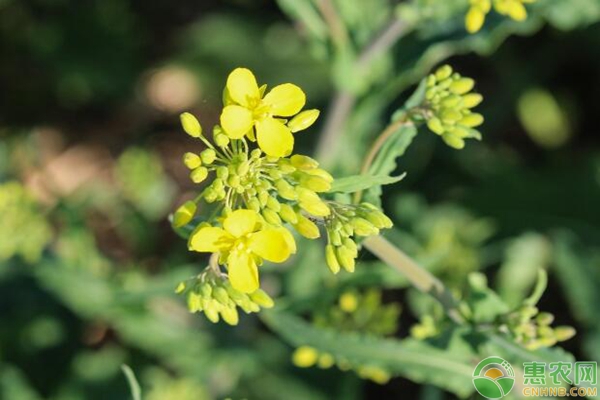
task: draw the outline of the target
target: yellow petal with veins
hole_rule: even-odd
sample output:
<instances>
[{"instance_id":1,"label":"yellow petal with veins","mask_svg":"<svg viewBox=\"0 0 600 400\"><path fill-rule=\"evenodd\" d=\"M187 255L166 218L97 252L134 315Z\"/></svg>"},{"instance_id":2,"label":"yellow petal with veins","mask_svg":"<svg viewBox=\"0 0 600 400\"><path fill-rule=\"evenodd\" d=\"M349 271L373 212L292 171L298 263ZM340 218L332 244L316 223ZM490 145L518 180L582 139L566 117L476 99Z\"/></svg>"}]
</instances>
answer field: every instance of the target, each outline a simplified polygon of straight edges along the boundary
<instances>
[{"instance_id":1,"label":"yellow petal with veins","mask_svg":"<svg viewBox=\"0 0 600 400\"><path fill-rule=\"evenodd\" d=\"M245 68L237 68L229 74L226 85L228 93L231 99L242 106L249 106L255 103L257 103L260 98L260 94L258 85L256 79L251 71Z\"/></svg>"},{"instance_id":2,"label":"yellow petal with veins","mask_svg":"<svg viewBox=\"0 0 600 400\"><path fill-rule=\"evenodd\" d=\"M292 152L294 144L294 138L289 128L280 122L272 118L268 118L256 122L256 134L259 147L268 155L274 157L283 157L288 155Z\"/></svg>"},{"instance_id":3,"label":"yellow petal with veins","mask_svg":"<svg viewBox=\"0 0 600 400\"><path fill-rule=\"evenodd\" d=\"M227 216L223 222L223 226L226 231L230 234L237 238L253 232L255 228L257 220L257 215L255 211L249 210L240 209L235 211L234 211L228 216Z\"/></svg>"},{"instance_id":4,"label":"yellow petal with veins","mask_svg":"<svg viewBox=\"0 0 600 400\"><path fill-rule=\"evenodd\" d=\"M271 114L284 117L296 115L304 106L306 101L306 97L303 91L297 86L293 84L287 83L274 87L263 99L263 104L268 104L271 108Z\"/></svg>"},{"instance_id":5,"label":"yellow petal with veins","mask_svg":"<svg viewBox=\"0 0 600 400\"><path fill-rule=\"evenodd\" d=\"M190 249L199 252L217 252L229 249L233 243L233 237L223 229L216 227L212 227L204 227L193 233L190 239L189 244Z\"/></svg>"},{"instance_id":6,"label":"yellow petal with veins","mask_svg":"<svg viewBox=\"0 0 600 400\"><path fill-rule=\"evenodd\" d=\"M259 288L259 281L258 268L251 255L244 251L232 251L227 259L228 267L228 274L230 282L234 289L244 293L251 293Z\"/></svg>"},{"instance_id":7,"label":"yellow petal with veins","mask_svg":"<svg viewBox=\"0 0 600 400\"><path fill-rule=\"evenodd\" d=\"M251 235L248 241L248 245L252 252L269 261L279 263L283 262L289 258L292 249L290 248L288 240L285 235L279 229L267 229L255 233Z\"/></svg>"}]
</instances>

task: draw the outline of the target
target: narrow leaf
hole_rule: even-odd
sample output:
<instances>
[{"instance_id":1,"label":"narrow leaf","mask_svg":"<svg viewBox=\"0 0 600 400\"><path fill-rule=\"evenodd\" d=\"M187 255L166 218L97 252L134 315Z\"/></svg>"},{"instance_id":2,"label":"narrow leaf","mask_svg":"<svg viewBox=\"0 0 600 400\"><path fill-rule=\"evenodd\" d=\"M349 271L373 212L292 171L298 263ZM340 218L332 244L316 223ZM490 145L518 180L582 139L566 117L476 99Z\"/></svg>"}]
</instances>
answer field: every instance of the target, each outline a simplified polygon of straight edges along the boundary
<instances>
[{"instance_id":1,"label":"narrow leaf","mask_svg":"<svg viewBox=\"0 0 600 400\"><path fill-rule=\"evenodd\" d=\"M390 184L398 182L406 176L406 172L398 176L376 175L357 175L336 179L335 179L329 192L332 193L338 192L339 193L352 193L378 186Z\"/></svg>"}]
</instances>

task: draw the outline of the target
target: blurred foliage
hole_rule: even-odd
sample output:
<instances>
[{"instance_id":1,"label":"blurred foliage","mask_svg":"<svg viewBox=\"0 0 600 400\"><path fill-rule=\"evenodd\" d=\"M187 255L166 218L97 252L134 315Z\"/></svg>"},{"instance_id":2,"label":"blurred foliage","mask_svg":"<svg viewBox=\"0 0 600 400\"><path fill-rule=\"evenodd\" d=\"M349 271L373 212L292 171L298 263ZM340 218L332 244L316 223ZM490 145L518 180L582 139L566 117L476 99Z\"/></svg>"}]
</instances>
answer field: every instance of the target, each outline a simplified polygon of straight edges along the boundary
<instances>
[{"instance_id":1,"label":"blurred foliage","mask_svg":"<svg viewBox=\"0 0 600 400\"><path fill-rule=\"evenodd\" d=\"M472 367L485 355L500 355L518 366L522 361L600 360L600 228L600 156L595 115L600 94L600 3L596 0L539 0L529 7L529 19L520 23L490 14L481 32L470 36L463 27L468 0L201 1L166 2L37 0L0 0L0 274L0 399L37 400L127 399L132 397L120 365L129 364L140 382L144 399L278 399L304 400L414 397L429 400L470 396ZM217 122L223 82L231 68L246 65L271 84L288 80L305 88L310 106L324 110L315 130L297 135L299 151L316 156L339 177L358 174L364 154L383 127L402 114L412 87L445 59L474 80L486 100L481 107L483 140L456 154L430 134L408 126L393 132L369 173L380 178L364 191L365 200L380 201L396 225L386 236L449 286L466 304L473 320L505 322L508 331L481 332L452 325L434 301L412 288L402 275L362 252L354 275L330 276L319 244L298 241L299 252L286 266L264 266L264 289L282 305L261 315L241 315L238 328L209 323L190 313L174 292L177 283L194 276L207 261L188 252L165 220L168 210L190 198L191 187L180 158L189 144L179 131L176 114L187 109ZM345 368L301 369L292 364L292 355L298 346L308 346L339 360L388 372L392 379L384 385L367 382ZM554 315L553 327L574 326L579 334L559 347L527 349L515 342L520 326L533 326L539 334L546 311ZM367 307L376 318L376 336L339 309L353 306L344 293L367 293L375 287L378 291ZM517 307L539 292L539 270L548 271L548 286L537 302L538 315ZM383 187L388 175L398 176L408 173L401 182ZM340 99L351 111L337 123Z\"/></svg>"}]
</instances>

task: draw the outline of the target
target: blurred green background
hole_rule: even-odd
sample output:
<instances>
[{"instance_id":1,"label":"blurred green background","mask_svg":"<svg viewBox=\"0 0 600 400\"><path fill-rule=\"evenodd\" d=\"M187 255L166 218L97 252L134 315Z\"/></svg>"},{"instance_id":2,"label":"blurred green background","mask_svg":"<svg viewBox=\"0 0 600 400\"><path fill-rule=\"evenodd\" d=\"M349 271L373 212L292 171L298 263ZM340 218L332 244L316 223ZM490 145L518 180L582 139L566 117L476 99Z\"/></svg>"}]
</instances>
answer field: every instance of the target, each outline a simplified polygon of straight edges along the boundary
<instances>
[{"instance_id":1,"label":"blurred green background","mask_svg":"<svg viewBox=\"0 0 600 400\"><path fill-rule=\"evenodd\" d=\"M337 176L356 174L368 146L426 73L444 61L475 81L485 100L479 111L486 117L482 142L469 143L464 151L449 150L433 133L422 131L398 163L398 172L408 171L406 180L384 189L383 206L397 226L387 237L456 290L465 285L467 273L482 270L505 301L516 307L534 286L537 268L549 269L550 283L539 307L554 314L559 325L574 325L579 334L563 346L579 360L600 360L600 143L597 120L600 100L600 2L593 0L540 0L531 6L528 20L520 24L492 14L480 34L467 36L462 23L469 1L305 0L184 0L173 2L154 0L0 0L0 400L129 399L131 394L119 367L125 362L137 373L146 400L253 399L389 399L402 397L435 400L456 396L411 376L397 376L384 385L361 379L352 371L295 368L290 358L294 347L254 315L243 317L238 327L211 324L201 316L187 313L184 300L172 293L177 282L205 266L203 255L190 253L168 224L168 212L197 192L180 160L185 151L202 149L180 130L178 113L188 110L199 117L206 129L218 121L222 88L230 70L241 65L253 70L261 83L295 82L306 91L309 107L323 110L317 125L296 137L298 150L315 156ZM283 267L267 267L262 286L284 303L318 298L319 312L328 309L344 290L378 289L385 303L397 303L402 310L398 323L380 330L396 338L407 338L413 325L432 313L432 304L366 253L355 275L332 279L322 259L321 244L301 243L299 254ZM364 55L391 24L393 36L379 54Z\"/></svg>"}]
</instances>

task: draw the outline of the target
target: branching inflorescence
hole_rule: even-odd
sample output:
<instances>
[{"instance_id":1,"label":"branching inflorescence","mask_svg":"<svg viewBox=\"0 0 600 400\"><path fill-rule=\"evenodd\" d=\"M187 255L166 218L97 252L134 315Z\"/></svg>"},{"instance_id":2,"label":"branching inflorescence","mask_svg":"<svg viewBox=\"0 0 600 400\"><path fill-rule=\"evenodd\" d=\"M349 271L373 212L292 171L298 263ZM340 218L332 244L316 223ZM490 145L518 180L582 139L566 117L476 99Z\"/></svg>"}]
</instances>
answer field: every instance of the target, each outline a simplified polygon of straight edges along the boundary
<instances>
[{"instance_id":1,"label":"branching inflorescence","mask_svg":"<svg viewBox=\"0 0 600 400\"><path fill-rule=\"evenodd\" d=\"M173 225L177 228L194 223L200 204L213 207L212 215L206 220L196 223L187 245L191 251L212 253L211 263L202 274L178 285L178 292L187 294L189 309L193 312L203 311L211 321L217 322L220 317L230 324L237 324L237 306L249 313L273 305L272 300L260 289L258 268L265 261L284 263L297 249L292 230L309 239L317 239L322 235L318 225L323 225L327 233L326 259L332 272L337 273L341 267L352 273L359 248L354 238L377 235L380 229L392 227L392 221L372 204L344 204L326 197L334 178L309 156L293 154L294 134L311 126L320 114L318 110L301 111L305 104L305 94L298 86L288 83L276 86L266 94L266 84L259 87L252 72L244 68L237 68L229 75L223 98L224 107L220 116L220 124L212 129L212 142L205 135L198 120L188 112L181 115L183 129L191 136L202 141L208 147L199 154L185 153L183 162L191 170L190 177L196 183L208 182L198 197L182 205L173 215Z\"/></svg>"}]
</instances>

